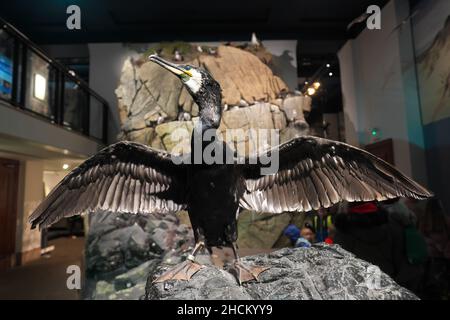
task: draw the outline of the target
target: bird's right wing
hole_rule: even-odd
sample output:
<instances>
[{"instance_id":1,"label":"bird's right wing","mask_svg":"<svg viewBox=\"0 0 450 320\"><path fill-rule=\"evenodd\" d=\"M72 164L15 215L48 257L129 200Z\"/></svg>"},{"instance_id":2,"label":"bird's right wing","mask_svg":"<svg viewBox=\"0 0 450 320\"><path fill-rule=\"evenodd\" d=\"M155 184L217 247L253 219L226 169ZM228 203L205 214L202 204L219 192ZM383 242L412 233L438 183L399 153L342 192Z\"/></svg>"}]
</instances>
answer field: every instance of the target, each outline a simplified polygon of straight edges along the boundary
<instances>
[{"instance_id":1,"label":"bird's right wing","mask_svg":"<svg viewBox=\"0 0 450 320\"><path fill-rule=\"evenodd\" d=\"M173 163L168 153L156 150L141 144L124 141L109 146L87 160L67 175L50 193L41 203L30 217L33 229L38 224L40 228L48 226L62 218L89 212L104 210L127 213L163 213L174 212L186 208L185 197L185 190L186 168L181 164L177 165Z\"/></svg>"}]
</instances>

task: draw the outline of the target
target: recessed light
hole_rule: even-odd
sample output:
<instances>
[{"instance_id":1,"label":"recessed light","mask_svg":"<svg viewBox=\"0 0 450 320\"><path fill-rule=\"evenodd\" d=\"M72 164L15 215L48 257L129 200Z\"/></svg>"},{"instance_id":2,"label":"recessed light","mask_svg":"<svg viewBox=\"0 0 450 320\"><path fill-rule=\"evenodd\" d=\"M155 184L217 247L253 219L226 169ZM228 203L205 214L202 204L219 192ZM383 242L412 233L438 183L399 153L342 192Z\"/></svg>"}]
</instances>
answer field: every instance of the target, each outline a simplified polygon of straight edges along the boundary
<instances>
[{"instance_id":1,"label":"recessed light","mask_svg":"<svg viewBox=\"0 0 450 320\"><path fill-rule=\"evenodd\" d=\"M64 169L62 170L66 170L69 169L69 164L65 164L67 163L63 164L62 168Z\"/></svg>"},{"instance_id":2,"label":"recessed light","mask_svg":"<svg viewBox=\"0 0 450 320\"><path fill-rule=\"evenodd\" d=\"M34 76L34 97L40 100L45 100L47 83L47 79L42 75L37 73Z\"/></svg>"}]
</instances>

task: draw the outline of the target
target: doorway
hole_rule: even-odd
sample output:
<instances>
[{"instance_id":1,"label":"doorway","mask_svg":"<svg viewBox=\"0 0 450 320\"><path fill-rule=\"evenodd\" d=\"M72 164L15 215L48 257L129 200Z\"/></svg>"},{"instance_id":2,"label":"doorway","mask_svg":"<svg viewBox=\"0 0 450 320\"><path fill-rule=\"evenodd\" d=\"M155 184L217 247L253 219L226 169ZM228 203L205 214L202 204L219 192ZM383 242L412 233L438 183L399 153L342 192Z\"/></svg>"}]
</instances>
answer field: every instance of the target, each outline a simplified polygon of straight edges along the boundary
<instances>
[{"instance_id":1,"label":"doorway","mask_svg":"<svg viewBox=\"0 0 450 320\"><path fill-rule=\"evenodd\" d=\"M15 261L15 244L16 228L18 187L19 171L19 161L0 158L0 270L8 269L14 265Z\"/></svg>"}]
</instances>

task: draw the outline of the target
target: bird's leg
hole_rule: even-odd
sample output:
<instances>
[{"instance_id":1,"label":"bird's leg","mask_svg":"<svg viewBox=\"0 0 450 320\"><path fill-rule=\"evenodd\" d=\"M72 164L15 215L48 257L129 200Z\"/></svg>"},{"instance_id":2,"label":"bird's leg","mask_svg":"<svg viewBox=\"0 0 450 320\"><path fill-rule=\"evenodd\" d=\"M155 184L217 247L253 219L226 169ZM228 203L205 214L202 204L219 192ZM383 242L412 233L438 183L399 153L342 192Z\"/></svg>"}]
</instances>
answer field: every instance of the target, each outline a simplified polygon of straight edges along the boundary
<instances>
[{"instance_id":1,"label":"bird's leg","mask_svg":"<svg viewBox=\"0 0 450 320\"><path fill-rule=\"evenodd\" d=\"M163 273L162 275L154 280L153 283L157 283L162 282L169 280L184 280L189 281L194 274L204 267L204 266L200 264L195 261L195 257L199 250L205 247L204 241L200 241L196 243L196 244L192 252L188 255L187 260L177 265Z\"/></svg>"},{"instance_id":2,"label":"bird's leg","mask_svg":"<svg viewBox=\"0 0 450 320\"><path fill-rule=\"evenodd\" d=\"M234 274L234 275L238 281L239 285L246 282L253 280L258 280L259 274L270 268L266 267L255 266L244 264L240 259L237 251L237 247L236 243L232 243L232 247L235 259L234 264L229 268L230 273Z\"/></svg>"}]
</instances>

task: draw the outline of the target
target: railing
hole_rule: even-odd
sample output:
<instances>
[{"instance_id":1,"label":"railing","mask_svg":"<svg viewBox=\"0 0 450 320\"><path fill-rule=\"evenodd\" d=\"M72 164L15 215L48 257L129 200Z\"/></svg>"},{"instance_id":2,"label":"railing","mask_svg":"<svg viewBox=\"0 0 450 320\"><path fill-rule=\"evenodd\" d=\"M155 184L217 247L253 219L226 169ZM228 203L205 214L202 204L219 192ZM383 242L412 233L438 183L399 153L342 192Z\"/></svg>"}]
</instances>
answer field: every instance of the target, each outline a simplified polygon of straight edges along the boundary
<instances>
[{"instance_id":1,"label":"railing","mask_svg":"<svg viewBox=\"0 0 450 320\"><path fill-rule=\"evenodd\" d=\"M12 105L25 111L38 116L50 122L102 142L106 144L107 134L107 127L108 103L88 86L88 84L63 65L51 59L26 37L11 25L0 18L0 99L8 102Z\"/></svg>"}]
</instances>

